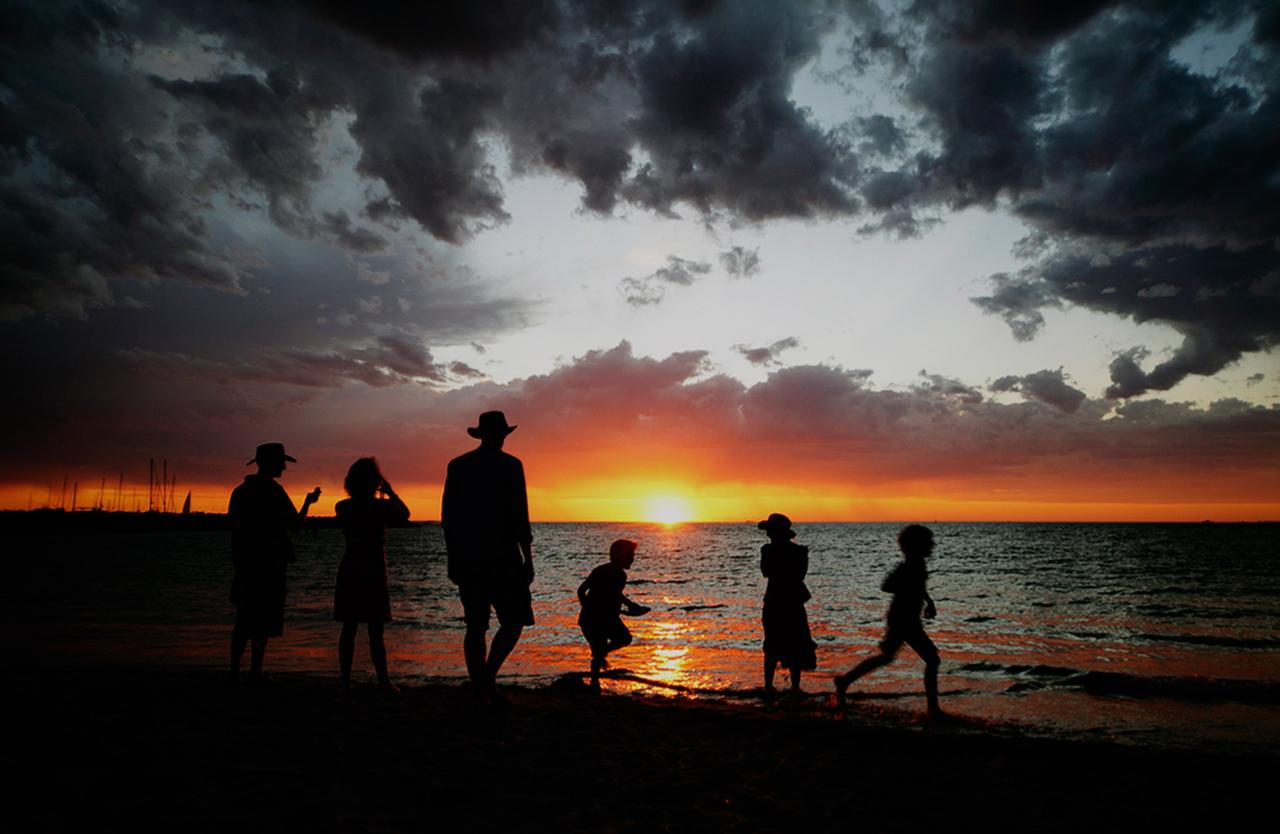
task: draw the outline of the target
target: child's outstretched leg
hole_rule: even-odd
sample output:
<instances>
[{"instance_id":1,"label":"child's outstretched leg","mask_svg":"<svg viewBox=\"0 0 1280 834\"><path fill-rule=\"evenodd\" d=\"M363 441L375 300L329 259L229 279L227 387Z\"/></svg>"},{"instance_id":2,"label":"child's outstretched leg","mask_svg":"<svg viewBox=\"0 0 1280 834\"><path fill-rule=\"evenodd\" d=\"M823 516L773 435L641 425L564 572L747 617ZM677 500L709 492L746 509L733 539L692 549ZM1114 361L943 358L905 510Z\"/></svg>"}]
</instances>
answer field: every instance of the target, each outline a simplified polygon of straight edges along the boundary
<instances>
[{"instance_id":1,"label":"child's outstretched leg","mask_svg":"<svg viewBox=\"0 0 1280 834\"><path fill-rule=\"evenodd\" d=\"M343 689L350 689L351 673L353 663L355 638L358 628L358 621L351 620L343 622L339 640L340 684Z\"/></svg>"},{"instance_id":2,"label":"child's outstretched leg","mask_svg":"<svg viewBox=\"0 0 1280 834\"><path fill-rule=\"evenodd\" d=\"M834 678L834 683L836 694L836 702L838 707L844 707L846 690L851 683L865 675L891 662L902 642L887 637L880 645L880 653L865 659L847 673Z\"/></svg>"}]
</instances>

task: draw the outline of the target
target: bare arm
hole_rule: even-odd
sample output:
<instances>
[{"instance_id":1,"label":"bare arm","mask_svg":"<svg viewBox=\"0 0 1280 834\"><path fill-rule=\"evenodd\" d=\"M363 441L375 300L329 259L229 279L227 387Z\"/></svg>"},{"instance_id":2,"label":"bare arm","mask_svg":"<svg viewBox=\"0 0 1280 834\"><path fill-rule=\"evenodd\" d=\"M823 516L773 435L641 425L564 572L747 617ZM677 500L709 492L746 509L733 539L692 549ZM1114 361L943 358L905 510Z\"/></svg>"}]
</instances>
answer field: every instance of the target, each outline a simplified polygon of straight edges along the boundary
<instances>
[{"instance_id":1,"label":"bare arm","mask_svg":"<svg viewBox=\"0 0 1280 834\"><path fill-rule=\"evenodd\" d=\"M582 582L577 591L577 595L580 605L584 607L586 606L587 595L590 584L590 577Z\"/></svg>"},{"instance_id":2,"label":"bare arm","mask_svg":"<svg viewBox=\"0 0 1280 834\"><path fill-rule=\"evenodd\" d=\"M923 614L924 618L929 619L936 617L937 611L934 601L926 591L923 596L925 602L925 606Z\"/></svg>"},{"instance_id":3,"label":"bare arm","mask_svg":"<svg viewBox=\"0 0 1280 834\"><path fill-rule=\"evenodd\" d=\"M384 496L390 501L392 510L392 522L402 524L408 521L410 514L410 510L400 497L395 493L389 482L384 479L380 489Z\"/></svg>"},{"instance_id":4,"label":"bare arm","mask_svg":"<svg viewBox=\"0 0 1280 834\"><path fill-rule=\"evenodd\" d=\"M306 494L301 510L297 512L293 526L294 533L299 531L307 517L311 506L318 501L321 494L321 490L318 486Z\"/></svg>"}]
</instances>

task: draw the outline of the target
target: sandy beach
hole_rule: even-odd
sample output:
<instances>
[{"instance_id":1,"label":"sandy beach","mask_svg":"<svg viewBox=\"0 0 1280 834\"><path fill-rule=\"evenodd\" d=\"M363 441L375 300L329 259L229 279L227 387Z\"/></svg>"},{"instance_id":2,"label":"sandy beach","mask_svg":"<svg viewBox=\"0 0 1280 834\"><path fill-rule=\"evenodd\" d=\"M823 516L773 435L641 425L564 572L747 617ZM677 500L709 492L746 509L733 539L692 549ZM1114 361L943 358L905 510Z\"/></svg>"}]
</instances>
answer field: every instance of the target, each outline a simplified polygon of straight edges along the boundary
<instances>
[{"instance_id":1,"label":"sandy beach","mask_svg":"<svg viewBox=\"0 0 1280 834\"><path fill-rule=\"evenodd\" d=\"M817 697L799 706L772 708L618 696L593 697L569 685L509 691L509 708L479 708L465 687L408 684L391 699L365 684L345 698L330 677L280 674L262 689L228 688L221 673L196 668L88 668L27 669L16 676L23 769L16 791L26 822L18 830L66 830L80 826L212 830L231 829L393 831L442 827L459 814L478 830L639 831L751 831L798 825L896 831L983 827L1058 830L1182 827L1202 822L1219 829L1262 809L1277 772L1275 757L1158 750L1021 737L1007 727L974 725L878 727L860 718L859 705L841 718Z\"/></svg>"}]
</instances>

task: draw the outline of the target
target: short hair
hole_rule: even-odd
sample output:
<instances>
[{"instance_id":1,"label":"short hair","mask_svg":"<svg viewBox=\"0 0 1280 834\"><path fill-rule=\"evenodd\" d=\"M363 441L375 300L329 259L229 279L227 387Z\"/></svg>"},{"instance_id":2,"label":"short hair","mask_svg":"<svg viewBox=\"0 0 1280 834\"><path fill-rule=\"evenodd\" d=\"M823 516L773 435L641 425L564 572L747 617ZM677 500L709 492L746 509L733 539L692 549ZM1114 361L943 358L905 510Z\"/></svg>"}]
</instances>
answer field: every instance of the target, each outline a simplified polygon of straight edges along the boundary
<instances>
[{"instance_id":1,"label":"short hair","mask_svg":"<svg viewBox=\"0 0 1280 834\"><path fill-rule=\"evenodd\" d=\"M905 552L918 550L934 540L932 531L928 527L918 524L910 524L901 529L897 537L898 546Z\"/></svg>"},{"instance_id":2,"label":"short hair","mask_svg":"<svg viewBox=\"0 0 1280 834\"><path fill-rule=\"evenodd\" d=\"M355 496L373 495L384 480L375 457L365 457L357 460L350 467L344 481L344 488L348 495Z\"/></svg>"},{"instance_id":3,"label":"short hair","mask_svg":"<svg viewBox=\"0 0 1280 834\"><path fill-rule=\"evenodd\" d=\"M611 561L617 557L623 555L634 555L638 547L638 543L632 540L626 539L617 539L611 545L609 551L609 556Z\"/></svg>"}]
</instances>

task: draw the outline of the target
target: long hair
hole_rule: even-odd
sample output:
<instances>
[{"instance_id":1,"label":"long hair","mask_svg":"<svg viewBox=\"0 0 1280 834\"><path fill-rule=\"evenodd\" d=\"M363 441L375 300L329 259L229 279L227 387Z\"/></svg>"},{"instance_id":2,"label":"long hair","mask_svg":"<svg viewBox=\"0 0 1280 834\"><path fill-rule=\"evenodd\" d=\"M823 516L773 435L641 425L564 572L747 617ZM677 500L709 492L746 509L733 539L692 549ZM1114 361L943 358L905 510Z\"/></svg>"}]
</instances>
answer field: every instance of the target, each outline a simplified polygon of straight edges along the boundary
<instances>
[{"instance_id":1,"label":"long hair","mask_svg":"<svg viewBox=\"0 0 1280 834\"><path fill-rule=\"evenodd\" d=\"M344 488L348 495L355 497L372 496L384 480L378 464L375 457L366 457L356 460L350 467L344 481Z\"/></svg>"}]
</instances>

